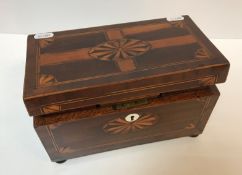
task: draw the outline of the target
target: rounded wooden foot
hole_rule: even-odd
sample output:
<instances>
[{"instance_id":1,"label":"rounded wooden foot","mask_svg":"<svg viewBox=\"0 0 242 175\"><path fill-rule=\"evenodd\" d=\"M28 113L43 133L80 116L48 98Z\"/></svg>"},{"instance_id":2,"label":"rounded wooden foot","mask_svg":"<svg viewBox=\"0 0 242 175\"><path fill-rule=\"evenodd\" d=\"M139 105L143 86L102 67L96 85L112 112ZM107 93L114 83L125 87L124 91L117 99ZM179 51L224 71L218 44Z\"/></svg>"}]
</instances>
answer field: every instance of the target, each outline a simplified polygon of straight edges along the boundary
<instances>
[{"instance_id":1,"label":"rounded wooden foot","mask_svg":"<svg viewBox=\"0 0 242 175\"><path fill-rule=\"evenodd\" d=\"M194 135L189 136L191 137L198 137L200 135L198 134L194 134Z\"/></svg>"},{"instance_id":2,"label":"rounded wooden foot","mask_svg":"<svg viewBox=\"0 0 242 175\"><path fill-rule=\"evenodd\" d=\"M59 161L56 161L56 163L61 164L67 161L68 160L63 160Z\"/></svg>"}]
</instances>

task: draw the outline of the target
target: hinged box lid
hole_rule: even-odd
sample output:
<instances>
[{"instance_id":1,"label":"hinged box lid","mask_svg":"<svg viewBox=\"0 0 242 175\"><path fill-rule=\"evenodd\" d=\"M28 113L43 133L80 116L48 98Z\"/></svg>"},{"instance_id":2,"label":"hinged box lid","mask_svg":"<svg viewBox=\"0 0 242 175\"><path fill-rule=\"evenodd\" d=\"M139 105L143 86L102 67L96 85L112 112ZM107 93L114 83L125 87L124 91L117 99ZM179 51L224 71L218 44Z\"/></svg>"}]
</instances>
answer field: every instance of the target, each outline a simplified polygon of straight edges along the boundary
<instances>
[{"instance_id":1,"label":"hinged box lid","mask_svg":"<svg viewBox=\"0 0 242 175\"><path fill-rule=\"evenodd\" d=\"M27 57L23 99L30 115L35 116L59 112L84 107L103 104L114 103L131 99L136 99L155 94L192 88L225 82L229 68L229 63L226 59L205 36L188 16L183 16L179 18L167 18L121 24L68 31L38 34L28 36L27 47Z\"/></svg>"}]
</instances>

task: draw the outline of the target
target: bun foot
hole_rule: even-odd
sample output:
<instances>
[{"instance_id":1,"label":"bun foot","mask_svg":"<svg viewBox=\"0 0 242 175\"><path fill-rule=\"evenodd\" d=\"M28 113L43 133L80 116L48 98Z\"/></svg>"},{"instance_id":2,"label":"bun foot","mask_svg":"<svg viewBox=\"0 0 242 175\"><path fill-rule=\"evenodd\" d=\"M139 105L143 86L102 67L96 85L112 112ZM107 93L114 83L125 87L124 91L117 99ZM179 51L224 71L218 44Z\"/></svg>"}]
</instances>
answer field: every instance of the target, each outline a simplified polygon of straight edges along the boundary
<instances>
[{"instance_id":1,"label":"bun foot","mask_svg":"<svg viewBox=\"0 0 242 175\"><path fill-rule=\"evenodd\" d=\"M56 163L61 164L67 161L68 160L63 160L59 161L56 161Z\"/></svg>"},{"instance_id":2,"label":"bun foot","mask_svg":"<svg viewBox=\"0 0 242 175\"><path fill-rule=\"evenodd\" d=\"M193 137L198 137L199 135L200 134L196 134L189 136L191 137L195 138Z\"/></svg>"}]
</instances>

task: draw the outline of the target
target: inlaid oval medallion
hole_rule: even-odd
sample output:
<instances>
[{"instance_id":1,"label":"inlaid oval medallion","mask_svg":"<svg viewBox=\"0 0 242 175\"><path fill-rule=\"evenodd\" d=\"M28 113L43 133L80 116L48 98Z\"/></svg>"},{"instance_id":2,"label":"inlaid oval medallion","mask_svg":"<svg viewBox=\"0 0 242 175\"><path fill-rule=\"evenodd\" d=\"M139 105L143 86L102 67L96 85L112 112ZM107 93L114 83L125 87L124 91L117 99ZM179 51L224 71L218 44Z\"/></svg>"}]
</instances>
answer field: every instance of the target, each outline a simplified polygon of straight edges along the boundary
<instances>
[{"instance_id":1,"label":"inlaid oval medallion","mask_svg":"<svg viewBox=\"0 0 242 175\"><path fill-rule=\"evenodd\" d=\"M100 44L95 47L90 49L89 54L91 56L98 59L103 60L110 60L132 58L143 54L147 52L151 47L151 45L147 42L139 40L133 39L127 39L123 38L123 39L107 41L107 42Z\"/></svg>"},{"instance_id":2,"label":"inlaid oval medallion","mask_svg":"<svg viewBox=\"0 0 242 175\"><path fill-rule=\"evenodd\" d=\"M144 115L140 117L136 120L132 122L127 121L125 118L118 118L110 121L103 126L103 130L107 133L114 134L125 134L130 132L134 132L136 131L145 129L153 125L158 121L158 117L157 116L148 114L149 115Z\"/></svg>"}]
</instances>

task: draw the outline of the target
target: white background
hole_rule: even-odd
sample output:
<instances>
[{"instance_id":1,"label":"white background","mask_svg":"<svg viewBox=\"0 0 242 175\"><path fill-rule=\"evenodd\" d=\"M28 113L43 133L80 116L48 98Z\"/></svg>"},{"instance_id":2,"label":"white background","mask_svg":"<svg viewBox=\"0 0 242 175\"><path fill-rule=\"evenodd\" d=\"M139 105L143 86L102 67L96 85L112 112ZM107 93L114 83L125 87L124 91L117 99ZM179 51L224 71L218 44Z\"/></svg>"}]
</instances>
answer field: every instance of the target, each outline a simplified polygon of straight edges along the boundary
<instances>
[{"instance_id":1,"label":"white background","mask_svg":"<svg viewBox=\"0 0 242 175\"><path fill-rule=\"evenodd\" d=\"M223 38L242 38L242 1L237 0L223 1L213 0L194 1L189 0L177 1L160 1L156 0L142 1L135 0L131 1L90 0L86 1L48 1L43 0L35 4L31 1L23 0L19 1L15 0L0 1L0 33L11 33L13 34L0 34L0 175L12 175L19 174L30 175L47 174L110 175L122 175L126 174L137 175L157 174L172 175L242 175L242 114L241 110L242 90L242 72L242 39L220 39ZM62 30L115 23L132 21L178 15L179 14L190 14L194 20L209 37L213 38L212 41L231 63L231 67L227 82L219 85L221 96L205 129L204 133L197 138L183 138L132 147L93 155L69 160L65 163L60 165L50 161L33 128L32 120L28 115L22 100L22 94L26 52L26 35L14 35L13 33L21 34L34 33L49 31Z\"/></svg>"},{"instance_id":2,"label":"white background","mask_svg":"<svg viewBox=\"0 0 242 175\"><path fill-rule=\"evenodd\" d=\"M0 33L13 33L24 34L71 29L102 25L125 22L142 20L187 14L191 16L206 34L211 38L242 38L242 0L43 0L39 1L33 0L0 0Z\"/></svg>"}]
</instances>

